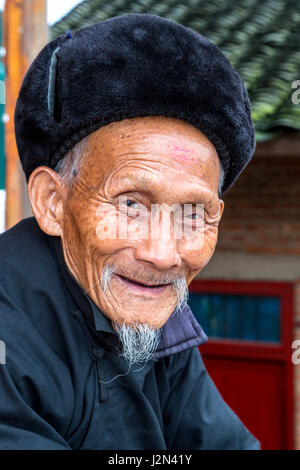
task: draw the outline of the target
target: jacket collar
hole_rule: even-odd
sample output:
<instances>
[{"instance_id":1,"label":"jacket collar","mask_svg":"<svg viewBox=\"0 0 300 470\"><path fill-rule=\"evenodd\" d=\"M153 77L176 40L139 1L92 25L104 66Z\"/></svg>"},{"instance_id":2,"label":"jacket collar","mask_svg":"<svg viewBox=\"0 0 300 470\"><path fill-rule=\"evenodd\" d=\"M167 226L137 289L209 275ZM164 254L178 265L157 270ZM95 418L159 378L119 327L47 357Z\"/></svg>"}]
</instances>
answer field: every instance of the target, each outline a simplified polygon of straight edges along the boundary
<instances>
[{"instance_id":1,"label":"jacket collar","mask_svg":"<svg viewBox=\"0 0 300 470\"><path fill-rule=\"evenodd\" d=\"M111 322L83 290L70 272L65 262L61 245L61 241L59 237L49 237L50 248L54 251L59 266L68 289L81 313L85 316L91 333L103 343L106 348L115 352L119 352L119 342L115 331L112 326ZM198 346L209 340L187 304L185 304L179 313L176 309L162 328L161 339L155 354L155 358L158 359Z\"/></svg>"}]
</instances>

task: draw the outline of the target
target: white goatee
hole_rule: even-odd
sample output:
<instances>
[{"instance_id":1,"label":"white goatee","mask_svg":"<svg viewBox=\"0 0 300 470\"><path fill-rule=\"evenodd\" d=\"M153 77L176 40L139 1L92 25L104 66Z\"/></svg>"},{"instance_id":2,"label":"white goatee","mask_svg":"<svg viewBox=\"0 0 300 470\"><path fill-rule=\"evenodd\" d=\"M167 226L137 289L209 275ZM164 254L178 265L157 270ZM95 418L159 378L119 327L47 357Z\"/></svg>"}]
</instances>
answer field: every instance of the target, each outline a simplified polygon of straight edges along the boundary
<instances>
[{"instance_id":1,"label":"white goatee","mask_svg":"<svg viewBox=\"0 0 300 470\"><path fill-rule=\"evenodd\" d=\"M161 329L156 329L147 324L138 322L133 325L121 324L113 321L113 325L115 329L122 347L120 355L126 359L130 365L144 363L153 357L159 343L161 335ZM188 288L185 277L182 276L172 281L172 285L175 291L177 299L177 304L174 313L180 313L182 308L188 299ZM106 295L108 289L109 289L112 276L118 269L112 265L108 265L103 268L101 275L101 284L103 292ZM168 277L165 282L169 282Z\"/></svg>"},{"instance_id":2,"label":"white goatee","mask_svg":"<svg viewBox=\"0 0 300 470\"><path fill-rule=\"evenodd\" d=\"M122 348L120 355L126 359L130 366L134 364L146 363L153 357L159 343L161 334L161 329L155 329L147 324L137 323L133 326L130 326L124 323L121 325L114 322L114 326L118 335Z\"/></svg>"}]
</instances>

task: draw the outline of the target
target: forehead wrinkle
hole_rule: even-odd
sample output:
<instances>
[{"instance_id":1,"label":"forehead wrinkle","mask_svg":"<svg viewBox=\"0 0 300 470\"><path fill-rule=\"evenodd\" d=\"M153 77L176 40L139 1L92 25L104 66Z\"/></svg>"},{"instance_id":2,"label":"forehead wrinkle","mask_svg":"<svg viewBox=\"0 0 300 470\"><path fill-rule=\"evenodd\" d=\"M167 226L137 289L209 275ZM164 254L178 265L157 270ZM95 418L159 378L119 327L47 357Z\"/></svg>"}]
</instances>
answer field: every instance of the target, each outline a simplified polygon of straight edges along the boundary
<instances>
[{"instance_id":1,"label":"forehead wrinkle","mask_svg":"<svg viewBox=\"0 0 300 470\"><path fill-rule=\"evenodd\" d=\"M127 152L123 152L117 156L120 161L119 165L129 165L132 163L139 163L145 166L152 164L158 165L162 167L168 168L168 161L164 162L162 159L166 155L156 155L152 150L146 151L145 150L139 151L134 151L130 150Z\"/></svg>"},{"instance_id":2,"label":"forehead wrinkle","mask_svg":"<svg viewBox=\"0 0 300 470\"><path fill-rule=\"evenodd\" d=\"M145 179L145 175L146 169L153 174L159 170L159 168L154 168L149 165L150 162L148 161L137 159L131 159L130 161L126 160L126 161L122 160L118 162L118 163L113 169L107 176L102 183L100 189L107 193L111 187L115 184L116 179L118 184L120 180L124 180L129 179L131 184L135 184L137 178L142 185ZM119 173L128 168L126 167L130 167L130 170L143 170L142 175L135 176L133 179L130 175L125 176L119 176ZM159 161L160 167L168 167L168 166Z\"/></svg>"},{"instance_id":3,"label":"forehead wrinkle","mask_svg":"<svg viewBox=\"0 0 300 470\"><path fill-rule=\"evenodd\" d=\"M159 174L157 179L151 179L145 171L144 173L133 175L123 176L113 175L117 179L116 183L119 188L125 183L124 191L140 190L151 195L155 199L159 199L155 197L155 193L161 194L162 180L162 176ZM213 203L216 199L213 193L209 189L198 183L191 183L192 188L184 188L178 198L188 204L203 203ZM178 194L177 188L170 191L173 195L173 199L177 201L176 194ZM165 184L163 188L166 188ZM107 180L106 184L108 184Z\"/></svg>"},{"instance_id":4,"label":"forehead wrinkle","mask_svg":"<svg viewBox=\"0 0 300 470\"><path fill-rule=\"evenodd\" d=\"M170 171L175 170L179 171L182 176L183 171L187 177L197 180L200 176L195 173L202 169L204 170L201 175L202 180L208 181L206 174L206 168L208 161L212 163L215 169L219 169L218 157L216 153L213 159L207 147L207 153L203 152L200 159L200 155L192 151L194 155L192 158L182 158L174 154L170 155L163 154L161 155L154 153L151 148L148 152L144 150L140 151L134 151L130 150L119 155L120 161L117 165L130 165L133 163L139 163L145 170L152 171L160 171L166 169L170 174ZM169 144L167 148L171 148Z\"/></svg>"}]
</instances>

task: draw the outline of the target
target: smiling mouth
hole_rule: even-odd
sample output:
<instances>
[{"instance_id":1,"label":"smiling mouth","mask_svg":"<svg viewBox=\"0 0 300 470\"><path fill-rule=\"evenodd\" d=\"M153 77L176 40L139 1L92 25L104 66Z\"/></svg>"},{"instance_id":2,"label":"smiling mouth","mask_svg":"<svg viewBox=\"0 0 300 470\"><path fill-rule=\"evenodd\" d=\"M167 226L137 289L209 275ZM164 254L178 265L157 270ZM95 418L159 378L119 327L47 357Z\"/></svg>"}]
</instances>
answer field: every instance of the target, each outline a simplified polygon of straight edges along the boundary
<instances>
[{"instance_id":1,"label":"smiling mouth","mask_svg":"<svg viewBox=\"0 0 300 470\"><path fill-rule=\"evenodd\" d=\"M141 292L158 293L160 293L168 288L171 284L172 283L164 284L146 284L139 281L134 280L118 274L114 275L127 287L134 289Z\"/></svg>"}]
</instances>

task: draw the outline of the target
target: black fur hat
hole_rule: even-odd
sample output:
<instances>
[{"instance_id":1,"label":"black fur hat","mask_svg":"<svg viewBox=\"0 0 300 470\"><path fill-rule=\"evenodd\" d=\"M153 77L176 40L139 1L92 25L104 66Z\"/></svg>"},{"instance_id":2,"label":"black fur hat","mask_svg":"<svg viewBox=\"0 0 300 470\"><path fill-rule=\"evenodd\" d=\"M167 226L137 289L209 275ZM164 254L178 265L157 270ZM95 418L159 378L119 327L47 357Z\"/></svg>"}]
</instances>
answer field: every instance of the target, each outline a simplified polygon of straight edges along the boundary
<instances>
[{"instance_id":1,"label":"black fur hat","mask_svg":"<svg viewBox=\"0 0 300 470\"><path fill-rule=\"evenodd\" d=\"M200 129L214 144L224 168L225 176L222 193L229 189L252 158L255 147L255 135L250 113L251 108L247 92L242 79L221 51L206 38L179 24L152 14L124 14L61 36L50 42L43 48L30 67L22 83L15 110L15 129L18 151L27 180L31 172L38 166L44 165L54 168L70 149L85 136L104 125L127 118L159 115L181 119Z\"/></svg>"}]
</instances>

